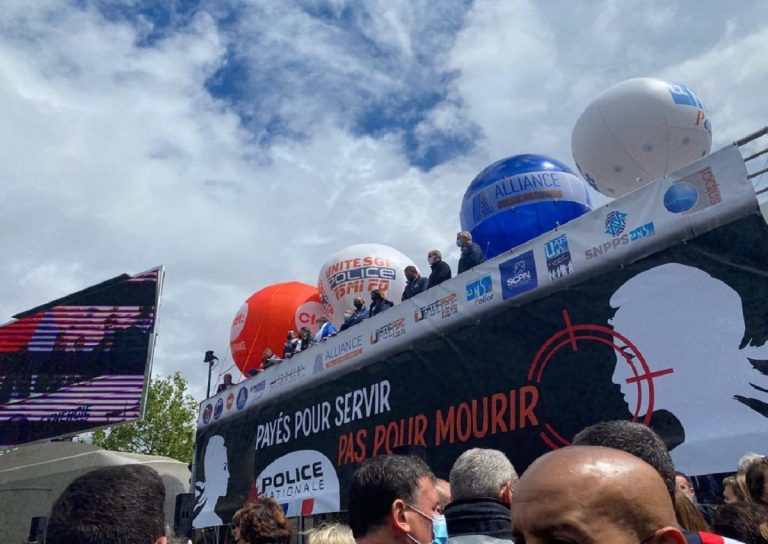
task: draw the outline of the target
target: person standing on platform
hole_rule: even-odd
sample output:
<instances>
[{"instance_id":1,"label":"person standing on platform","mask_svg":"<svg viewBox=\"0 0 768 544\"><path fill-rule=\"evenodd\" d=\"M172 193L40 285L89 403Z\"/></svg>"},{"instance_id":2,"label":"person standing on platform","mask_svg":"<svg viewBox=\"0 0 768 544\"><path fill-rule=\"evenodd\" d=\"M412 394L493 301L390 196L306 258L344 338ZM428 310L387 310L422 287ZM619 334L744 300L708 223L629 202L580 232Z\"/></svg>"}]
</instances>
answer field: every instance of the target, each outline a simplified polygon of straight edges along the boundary
<instances>
[{"instance_id":1,"label":"person standing on platform","mask_svg":"<svg viewBox=\"0 0 768 544\"><path fill-rule=\"evenodd\" d=\"M466 231L457 233L456 244L461 250L461 255L458 266L458 275L484 262L485 260L485 255L481 247L476 243L472 241L472 237L470 233Z\"/></svg>"},{"instance_id":2,"label":"person standing on platform","mask_svg":"<svg viewBox=\"0 0 768 544\"><path fill-rule=\"evenodd\" d=\"M315 343L319 343L326 340L327 338L335 336L338 332L335 326L325 317L319 317L317 320L319 327L318 331L315 336Z\"/></svg>"},{"instance_id":3,"label":"person standing on platform","mask_svg":"<svg viewBox=\"0 0 768 544\"><path fill-rule=\"evenodd\" d=\"M369 312L365 305L364 301L362 297L355 297L353 303L355 310L350 314L348 319L345 319L345 323L342 325L341 330L345 330L353 326L358 324L364 320L369 316Z\"/></svg>"},{"instance_id":4,"label":"person standing on platform","mask_svg":"<svg viewBox=\"0 0 768 544\"><path fill-rule=\"evenodd\" d=\"M390 301L386 299L384 294L380 290L374 289L376 290L371 291L371 303L369 311L369 317L372 317L392 307L394 304Z\"/></svg>"},{"instance_id":5,"label":"person standing on platform","mask_svg":"<svg viewBox=\"0 0 768 544\"><path fill-rule=\"evenodd\" d=\"M401 301L404 301L411 298L417 294L424 291L428 288L429 282L428 278L422 277L414 265L409 265L404 270L404 272L407 282L406 286L403 291Z\"/></svg>"},{"instance_id":6,"label":"person standing on platform","mask_svg":"<svg viewBox=\"0 0 768 544\"><path fill-rule=\"evenodd\" d=\"M428 254L428 262L432 271L428 280L428 288L431 288L451 278L451 270L449 265L442 260L441 252L438 250L431 250Z\"/></svg>"}]
</instances>

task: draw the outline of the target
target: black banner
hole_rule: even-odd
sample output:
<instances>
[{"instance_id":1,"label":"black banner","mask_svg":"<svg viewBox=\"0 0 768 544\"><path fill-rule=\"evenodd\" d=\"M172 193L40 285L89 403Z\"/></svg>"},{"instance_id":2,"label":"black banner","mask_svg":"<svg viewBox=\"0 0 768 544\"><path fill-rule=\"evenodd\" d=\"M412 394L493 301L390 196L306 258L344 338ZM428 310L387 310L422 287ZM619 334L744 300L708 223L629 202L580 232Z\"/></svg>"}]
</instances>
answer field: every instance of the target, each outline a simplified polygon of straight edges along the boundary
<instances>
[{"instance_id":1,"label":"black banner","mask_svg":"<svg viewBox=\"0 0 768 544\"><path fill-rule=\"evenodd\" d=\"M753 215L554 295L520 307L505 306L455 330L435 335L396 354L309 389L291 391L266 405L259 405L220 423L214 423L199 431L196 458L196 528L226 523L247 497L262 493L275 497L291 516L345 509L348 480L360 461L373 456L406 451L422 455L439 476L447 477L454 460L472 446L504 450L519 472L543 453L565 445L581 428L606 419L633 419L654 427L668 442L677 466L692 473L723 463L734 466L744 451L764 449L768 418L768 355L762 355L768 335L768 292L765 288L768 227L759 215ZM253 379L234 391L231 401L245 406L244 398L262 392L266 384Z\"/></svg>"}]
</instances>

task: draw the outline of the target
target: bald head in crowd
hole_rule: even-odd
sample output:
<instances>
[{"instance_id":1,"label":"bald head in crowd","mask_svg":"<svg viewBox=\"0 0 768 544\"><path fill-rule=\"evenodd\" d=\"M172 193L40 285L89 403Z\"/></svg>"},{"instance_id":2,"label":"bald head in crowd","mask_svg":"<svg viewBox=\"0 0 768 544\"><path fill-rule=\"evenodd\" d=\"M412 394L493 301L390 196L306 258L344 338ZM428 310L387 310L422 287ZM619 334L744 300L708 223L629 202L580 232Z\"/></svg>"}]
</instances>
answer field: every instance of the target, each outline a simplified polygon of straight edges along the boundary
<instances>
[{"instance_id":1,"label":"bald head in crowd","mask_svg":"<svg viewBox=\"0 0 768 544\"><path fill-rule=\"evenodd\" d=\"M627 453L609 448L586 446L572 446L552 452L540 458L531 465L518 482L512 515L515 544L546 544L550 542L567 542L575 544L685 544L685 538L678 528L672 503L665 484L655 469L643 461Z\"/></svg>"}]
</instances>

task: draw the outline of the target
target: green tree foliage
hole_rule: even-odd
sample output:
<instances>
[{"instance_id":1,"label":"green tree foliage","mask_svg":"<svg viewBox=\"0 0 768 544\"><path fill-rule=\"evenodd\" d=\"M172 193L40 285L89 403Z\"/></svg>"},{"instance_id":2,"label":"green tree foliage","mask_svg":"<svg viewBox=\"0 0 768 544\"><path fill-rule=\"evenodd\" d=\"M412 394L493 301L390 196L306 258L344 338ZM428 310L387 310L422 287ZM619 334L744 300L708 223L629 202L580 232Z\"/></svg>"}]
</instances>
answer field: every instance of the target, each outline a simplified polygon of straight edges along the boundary
<instances>
[{"instance_id":1,"label":"green tree foliage","mask_svg":"<svg viewBox=\"0 0 768 544\"><path fill-rule=\"evenodd\" d=\"M198 406L196 401L187 391L187 382L177 371L172 377L156 377L150 382L146 403L145 417L140 421L116 426L110 429L94 431L92 438L93 444L110 450L155 455L167 456L188 463L192 462L195 440L195 423Z\"/></svg>"}]
</instances>

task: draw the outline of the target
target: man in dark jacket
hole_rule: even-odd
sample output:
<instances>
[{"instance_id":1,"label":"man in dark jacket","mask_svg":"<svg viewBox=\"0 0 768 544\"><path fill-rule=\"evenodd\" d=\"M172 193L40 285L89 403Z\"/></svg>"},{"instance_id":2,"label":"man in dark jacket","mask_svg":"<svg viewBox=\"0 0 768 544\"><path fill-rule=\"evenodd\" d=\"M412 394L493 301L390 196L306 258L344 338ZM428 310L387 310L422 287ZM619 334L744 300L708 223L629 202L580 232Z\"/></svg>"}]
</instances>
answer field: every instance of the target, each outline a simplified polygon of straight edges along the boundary
<instances>
[{"instance_id":1,"label":"man in dark jacket","mask_svg":"<svg viewBox=\"0 0 768 544\"><path fill-rule=\"evenodd\" d=\"M452 501L445 509L444 513L448 528L448 544L508 544L512 542L512 528L510 507L512 503L512 493L518 478L513 466L505 454L498 450L474 448L464 452L456 461L450 473L450 482Z\"/></svg>"},{"instance_id":2,"label":"man in dark jacket","mask_svg":"<svg viewBox=\"0 0 768 544\"><path fill-rule=\"evenodd\" d=\"M369 317L372 317L394 305L391 301L387 300L382 293L378 290L372 290L371 293L371 303L369 313Z\"/></svg>"},{"instance_id":3,"label":"man in dark jacket","mask_svg":"<svg viewBox=\"0 0 768 544\"><path fill-rule=\"evenodd\" d=\"M401 300L404 301L427 289L429 282L428 278L422 277L414 265L409 265L404 269L404 273L407 280L407 284L403 292Z\"/></svg>"},{"instance_id":4,"label":"man in dark jacket","mask_svg":"<svg viewBox=\"0 0 768 544\"><path fill-rule=\"evenodd\" d=\"M466 231L457 233L456 245L461 249L461 255L458 267L458 275L484 262L486 258L481 247L476 243L472 241L472 237L470 233Z\"/></svg>"},{"instance_id":5,"label":"man in dark jacket","mask_svg":"<svg viewBox=\"0 0 768 544\"><path fill-rule=\"evenodd\" d=\"M362 297L357 297L352 301L355 308L354 312L350 314L348 319L346 319L340 330L344 330L360 323L369 316L369 312L365 305Z\"/></svg>"},{"instance_id":6,"label":"man in dark jacket","mask_svg":"<svg viewBox=\"0 0 768 544\"><path fill-rule=\"evenodd\" d=\"M438 250L431 250L428 254L428 262L432 270L428 282L428 288L431 288L451 278L451 270L449 265L442 260L441 252Z\"/></svg>"}]
</instances>

